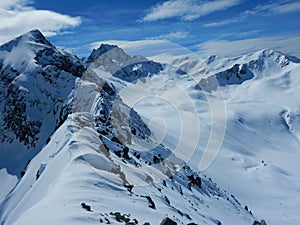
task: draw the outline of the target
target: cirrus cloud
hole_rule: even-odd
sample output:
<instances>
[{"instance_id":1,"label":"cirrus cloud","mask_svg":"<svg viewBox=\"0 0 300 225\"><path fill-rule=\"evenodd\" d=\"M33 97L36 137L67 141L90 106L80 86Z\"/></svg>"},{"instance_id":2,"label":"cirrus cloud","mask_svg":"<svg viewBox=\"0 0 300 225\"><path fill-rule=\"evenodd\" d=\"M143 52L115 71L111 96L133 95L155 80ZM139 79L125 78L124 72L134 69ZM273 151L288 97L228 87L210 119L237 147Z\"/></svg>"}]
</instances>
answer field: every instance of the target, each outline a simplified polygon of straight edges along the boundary
<instances>
[{"instance_id":1,"label":"cirrus cloud","mask_svg":"<svg viewBox=\"0 0 300 225\"><path fill-rule=\"evenodd\" d=\"M232 7L241 3L241 0L218 0L210 1L188 0L170 0L158 5L154 6L143 19L143 21L154 21L172 18L180 18L186 21L191 21L199 18L206 15Z\"/></svg>"},{"instance_id":2,"label":"cirrus cloud","mask_svg":"<svg viewBox=\"0 0 300 225\"><path fill-rule=\"evenodd\" d=\"M9 1L0 1L0 32L1 34L0 39L0 43L3 43L21 34L33 29L38 29L42 31L46 36L52 36L57 34L64 29L77 26L81 23L81 19L78 17L73 17L66 15L47 10L38 10L28 5L33 1L29 2L28 0L11 0Z\"/></svg>"},{"instance_id":3,"label":"cirrus cloud","mask_svg":"<svg viewBox=\"0 0 300 225\"><path fill-rule=\"evenodd\" d=\"M207 23L202 26L205 27L218 27L244 21L251 16L257 16L258 14L262 14L266 16L272 16L282 14L286 14L300 11L300 2L284 1L283 2L277 1L278 2L269 1L269 2L257 5L257 6L252 9L244 11L237 16L232 18L226 19L220 21Z\"/></svg>"}]
</instances>

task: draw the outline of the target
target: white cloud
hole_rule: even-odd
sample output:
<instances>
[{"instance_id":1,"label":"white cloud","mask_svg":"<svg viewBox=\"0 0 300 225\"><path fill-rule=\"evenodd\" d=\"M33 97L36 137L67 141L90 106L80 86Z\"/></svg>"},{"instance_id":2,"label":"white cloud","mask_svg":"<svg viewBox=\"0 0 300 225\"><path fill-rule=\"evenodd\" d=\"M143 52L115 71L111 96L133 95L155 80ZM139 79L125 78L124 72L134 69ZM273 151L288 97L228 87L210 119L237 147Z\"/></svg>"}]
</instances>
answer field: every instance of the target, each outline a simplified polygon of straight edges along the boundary
<instances>
[{"instance_id":1,"label":"white cloud","mask_svg":"<svg viewBox=\"0 0 300 225\"><path fill-rule=\"evenodd\" d=\"M246 11L245 13L246 13L249 15L255 15L261 13L266 14L264 15L283 14L299 11L300 11L300 2L286 1L277 1L275 2L271 1L266 4L260 4L251 10Z\"/></svg>"},{"instance_id":2,"label":"white cloud","mask_svg":"<svg viewBox=\"0 0 300 225\"><path fill-rule=\"evenodd\" d=\"M271 8L273 12L278 13L288 13L298 11L300 11L300 2L290 2L290 3L274 5L274 6L275 7Z\"/></svg>"},{"instance_id":3,"label":"white cloud","mask_svg":"<svg viewBox=\"0 0 300 225\"><path fill-rule=\"evenodd\" d=\"M240 17L236 17L236 18L227 19L216 22L207 23L202 26L204 27L218 27L234 23L239 22L241 20Z\"/></svg>"},{"instance_id":4,"label":"white cloud","mask_svg":"<svg viewBox=\"0 0 300 225\"><path fill-rule=\"evenodd\" d=\"M178 31L180 32L172 32L167 34L163 34L156 37L150 39L154 39L169 40L179 39L183 39L187 37L188 37L188 32L182 32Z\"/></svg>"},{"instance_id":5,"label":"white cloud","mask_svg":"<svg viewBox=\"0 0 300 225\"><path fill-rule=\"evenodd\" d=\"M150 9L148 14L143 18L143 21L153 21L171 18L177 17L187 21L191 21L197 19L201 17L217 11L221 11L239 4L242 2L239 0L221 0L207 1L205 2L197 0L171 0L157 5Z\"/></svg>"},{"instance_id":6,"label":"white cloud","mask_svg":"<svg viewBox=\"0 0 300 225\"><path fill-rule=\"evenodd\" d=\"M285 36L281 36L265 37L248 39L238 40L214 40L205 42L198 45L199 53L201 56L206 57L213 55L216 55L226 57L234 57L267 48L280 51L286 54L294 55L300 57L300 34L294 34L296 35Z\"/></svg>"},{"instance_id":7,"label":"white cloud","mask_svg":"<svg viewBox=\"0 0 300 225\"><path fill-rule=\"evenodd\" d=\"M263 14L267 16L269 15L280 14L290 13L293 12L300 11L300 2L281 2L277 1L279 2L269 2L265 4L260 4L250 10L247 10L239 14L238 16L231 18L218 21L204 24L203 27L218 27L227 25L240 22L245 20L246 19L250 16L255 16L258 14Z\"/></svg>"},{"instance_id":8,"label":"white cloud","mask_svg":"<svg viewBox=\"0 0 300 225\"><path fill-rule=\"evenodd\" d=\"M66 28L78 26L81 22L81 19L78 17L72 17L47 10L38 10L27 5L30 3L28 0L11 0L7 1L0 1L0 32L1 34L0 39L0 43L8 41L21 34L33 29L38 29L42 31L46 36L52 36L58 34L62 30Z\"/></svg>"},{"instance_id":9,"label":"white cloud","mask_svg":"<svg viewBox=\"0 0 300 225\"><path fill-rule=\"evenodd\" d=\"M219 37L220 39L223 38L227 38L244 39L248 37L249 39L251 36L254 37L254 34L256 36L260 33L264 31L265 30L248 30L250 31L238 32L234 32L224 33Z\"/></svg>"}]
</instances>

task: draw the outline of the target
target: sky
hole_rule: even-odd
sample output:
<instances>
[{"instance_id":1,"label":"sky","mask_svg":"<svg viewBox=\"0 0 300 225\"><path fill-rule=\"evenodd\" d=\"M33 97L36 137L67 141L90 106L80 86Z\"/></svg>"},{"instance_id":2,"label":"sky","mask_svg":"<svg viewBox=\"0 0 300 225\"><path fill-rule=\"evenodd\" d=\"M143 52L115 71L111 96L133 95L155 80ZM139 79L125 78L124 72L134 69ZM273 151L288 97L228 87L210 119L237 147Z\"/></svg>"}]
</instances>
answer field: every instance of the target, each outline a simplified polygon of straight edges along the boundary
<instances>
[{"instance_id":1,"label":"sky","mask_svg":"<svg viewBox=\"0 0 300 225\"><path fill-rule=\"evenodd\" d=\"M0 2L0 44L10 40L15 37L33 29L40 29L54 45L73 52L81 57L87 56L91 49L104 42L118 44L133 54L138 48L144 56L148 56L169 51L167 43L183 47L198 54L203 58L213 55L217 55L225 57L234 57L251 52L267 48L273 49L288 54L300 57L300 1L282 0L271 1L241 0L215 0L211 1L199 0L177 0L161 1L149 0L145 1L135 0L71 0L6 0Z\"/></svg>"}]
</instances>

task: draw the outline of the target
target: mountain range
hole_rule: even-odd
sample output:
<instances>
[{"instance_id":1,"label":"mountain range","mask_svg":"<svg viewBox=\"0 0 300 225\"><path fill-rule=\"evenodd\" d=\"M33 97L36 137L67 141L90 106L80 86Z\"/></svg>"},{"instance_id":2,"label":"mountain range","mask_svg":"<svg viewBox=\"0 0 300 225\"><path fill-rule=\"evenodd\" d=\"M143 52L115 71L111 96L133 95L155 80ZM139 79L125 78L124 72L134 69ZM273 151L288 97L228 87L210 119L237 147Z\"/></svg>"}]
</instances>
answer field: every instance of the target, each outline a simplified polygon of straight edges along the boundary
<instances>
[{"instance_id":1,"label":"mountain range","mask_svg":"<svg viewBox=\"0 0 300 225\"><path fill-rule=\"evenodd\" d=\"M56 47L47 40L39 30L33 30L5 44L0 47L0 124L0 225L24 224L235 224L263 224L265 219L268 224L298 224L300 219L298 214L300 182L298 170L300 133L298 91L300 87L300 59L267 49L233 59L226 59L213 56L205 60L190 55L178 56L158 56L148 59L142 56L131 56L118 46L103 44L84 59Z\"/></svg>"}]
</instances>

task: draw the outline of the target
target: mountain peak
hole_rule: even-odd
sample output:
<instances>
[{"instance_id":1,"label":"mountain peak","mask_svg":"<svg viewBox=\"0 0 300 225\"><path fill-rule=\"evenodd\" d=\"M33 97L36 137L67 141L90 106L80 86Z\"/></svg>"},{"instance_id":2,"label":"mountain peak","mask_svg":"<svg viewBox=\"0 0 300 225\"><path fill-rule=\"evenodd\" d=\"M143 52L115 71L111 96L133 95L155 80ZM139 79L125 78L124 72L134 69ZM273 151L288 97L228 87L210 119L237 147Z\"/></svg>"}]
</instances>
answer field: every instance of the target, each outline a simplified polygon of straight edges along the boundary
<instances>
[{"instance_id":1,"label":"mountain peak","mask_svg":"<svg viewBox=\"0 0 300 225\"><path fill-rule=\"evenodd\" d=\"M283 57L287 56L283 53L282 52L271 49L266 48L264 49L263 49L257 52L257 55L258 53L260 57L274 57L272 56L278 57L283 56Z\"/></svg>"},{"instance_id":2,"label":"mountain peak","mask_svg":"<svg viewBox=\"0 0 300 225\"><path fill-rule=\"evenodd\" d=\"M24 40L28 42L34 42L32 43L42 44L48 46L53 47L53 46L46 38L42 33L42 32L37 29L34 29L18 37L20 40Z\"/></svg>"},{"instance_id":3,"label":"mountain peak","mask_svg":"<svg viewBox=\"0 0 300 225\"><path fill-rule=\"evenodd\" d=\"M101 44L99 48L95 49L93 49L92 53L90 55L87 60L87 63L91 63L95 61L96 59L105 54L109 55L112 59L110 51L111 52L113 51L117 51L117 52L127 56L126 58L129 57L123 50L116 45L105 44Z\"/></svg>"},{"instance_id":4,"label":"mountain peak","mask_svg":"<svg viewBox=\"0 0 300 225\"><path fill-rule=\"evenodd\" d=\"M39 30L35 29L23 34L16 38L0 46L0 50L4 50L10 52L14 46L17 46L23 43L33 43L40 44L53 47L53 46L44 36Z\"/></svg>"},{"instance_id":5,"label":"mountain peak","mask_svg":"<svg viewBox=\"0 0 300 225\"><path fill-rule=\"evenodd\" d=\"M25 35L31 35L37 38L44 38L44 37L41 31L37 29L34 29L24 34Z\"/></svg>"},{"instance_id":6,"label":"mountain peak","mask_svg":"<svg viewBox=\"0 0 300 225\"><path fill-rule=\"evenodd\" d=\"M103 45L102 43L98 49L105 51L108 51L115 48L119 48L118 47L117 45L113 45L107 44L104 43Z\"/></svg>"},{"instance_id":7,"label":"mountain peak","mask_svg":"<svg viewBox=\"0 0 300 225\"><path fill-rule=\"evenodd\" d=\"M28 35L31 40L35 42L40 43L47 45L51 45L52 47L52 45L38 29L34 29L36 30L32 30L26 34L24 35Z\"/></svg>"},{"instance_id":8,"label":"mountain peak","mask_svg":"<svg viewBox=\"0 0 300 225\"><path fill-rule=\"evenodd\" d=\"M279 51L271 49L266 48L259 51L255 52L249 55L255 55L259 58L272 58L278 63L283 60L292 62L293 63L300 63L300 59L294 56L291 56L287 54L285 54Z\"/></svg>"}]
</instances>

